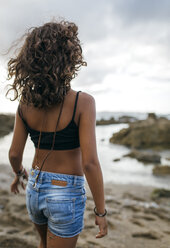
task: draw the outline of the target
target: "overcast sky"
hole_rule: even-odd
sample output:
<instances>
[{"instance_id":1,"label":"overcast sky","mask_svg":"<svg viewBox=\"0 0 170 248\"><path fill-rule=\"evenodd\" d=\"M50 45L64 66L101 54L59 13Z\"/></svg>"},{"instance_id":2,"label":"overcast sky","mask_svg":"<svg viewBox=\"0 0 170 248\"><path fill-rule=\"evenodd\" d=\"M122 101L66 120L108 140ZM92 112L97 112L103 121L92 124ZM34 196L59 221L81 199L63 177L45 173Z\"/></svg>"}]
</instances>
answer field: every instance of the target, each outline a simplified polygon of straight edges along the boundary
<instances>
[{"instance_id":1,"label":"overcast sky","mask_svg":"<svg viewBox=\"0 0 170 248\"><path fill-rule=\"evenodd\" d=\"M27 28L38 26L50 21L53 17L58 18L62 17L77 24L79 29L79 37L82 45L84 58L87 63L87 67L82 67L78 75L72 82L72 88L76 90L81 90L93 95L96 101L96 107L97 111L130 111L164 113L170 113L170 1L162 0L97 0L90 1L74 0L47 0L31 0L27 1L23 0L7 0L0 2L0 52L1 54L7 50L13 42L23 34ZM4 97L5 92L4 87L7 83L4 81L6 74L6 66L7 58L1 55L0 60L0 64L1 72L0 76L1 84L0 88L1 92L0 99L0 112L15 112L18 102L11 102Z\"/></svg>"}]
</instances>

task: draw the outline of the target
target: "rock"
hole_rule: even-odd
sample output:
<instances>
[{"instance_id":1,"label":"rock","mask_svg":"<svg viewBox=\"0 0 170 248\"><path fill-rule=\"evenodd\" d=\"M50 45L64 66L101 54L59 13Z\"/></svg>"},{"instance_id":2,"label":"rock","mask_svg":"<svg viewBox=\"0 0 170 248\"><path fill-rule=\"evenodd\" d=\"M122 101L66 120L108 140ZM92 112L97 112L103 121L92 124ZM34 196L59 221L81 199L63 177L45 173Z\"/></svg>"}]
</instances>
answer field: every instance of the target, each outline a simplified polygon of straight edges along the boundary
<instances>
[{"instance_id":1,"label":"rock","mask_svg":"<svg viewBox=\"0 0 170 248\"><path fill-rule=\"evenodd\" d=\"M9 234L14 234L20 232L20 230L18 229L10 229L10 230L6 232Z\"/></svg>"},{"instance_id":2,"label":"rock","mask_svg":"<svg viewBox=\"0 0 170 248\"><path fill-rule=\"evenodd\" d=\"M132 158L136 158L139 161L141 161L145 163L160 163L161 156L158 154L151 152L153 153L149 152L142 152L134 149L133 151L127 154L123 155L123 157L127 157L127 156Z\"/></svg>"},{"instance_id":3,"label":"rock","mask_svg":"<svg viewBox=\"0 0 170 248\"><path fill-rule=\"evenodd\" d=\"M86 224L84 228L86 229L90 229L95 228L94 223L93 225L89 224Z\"/></svg>"},{"instance_id":4,"label":"rock","mask_svg":"<svg viewBox=\"0 0 170 248\"><path fill-rule=\"evenodd\" d=\"M119 132L113 134L111 138L109 140L111 143L125 145L132 148L149 148L162 149L166 149L170 148L170 120L167 119L162 117L158 118L153 114L149 114L147 119L145 120L139 120L135 122L131 123L129 123L129 127L121 129Z\"/></svg>"},{"instance_id":5,"label":"rock","mask_svg":"<svg viewBox=\"0 0 170 248\"><path fill-rule=\"evenodd\" d=\"M125 123L129 123L134 122L138 120L136 117L123 115L124 116L120 116L117 121L116 119L115 121L115 118L113 117L109 118L111 119L105 120L104 118L100 118L102 119L96 121L96 125L106 125L110 124Z\"/></svg>"},{"instance_id":6,"label":"rock","mask_svg":"<svg viewBox=\"0 0 170 248\"><path fill-rule=\"evenodd\" d=\"M21 248L25 247L23 248L28 248L33 247L31 248L35 248L38 246L36 246L31 243L31 244L26 241L21 239L21 238L12 237L8 236L9 237L5 236L1 236L0 239L0 247L4 248L6 247L19 248L23 247Z\"/></svg>"},{"instance_id":7,"label":"rock","mask_svg":"<svg viewBox=\"0 0 170 248\"><path fill-rule=\"evenodd\" d=\"M112 137L109 141L113 143L115 142L115 143L119 140L123 139L125 137L130 133L130 129L128 128L125 128L121 129L118 133L114 133Z\"/></svg>"},{"instance_id":8,"label":"rock","mask_svg":"<svg viewBox=\"0 0 170 248\"><path fill-rule=\"evenodd\" d=\"M153 167L152 172L154 175L170 175L170 166L166 165L161 165Z\"/></svg>"},{"instance_id":9,"label":"rock","mask_svg":"<svg viewBox=\"0 0 170 248\"><path fill-rule=\"evenodd\" d=\"M166 197L170 198L170 190L169 190L162 188L157 188L153 190L151 194L151 199L156 199L162 197Z\"/></svg>"},{"instance_id":10,"label":"rock","mask_svg":"<svg viewBox=\"0 0 170 248\"><path fill-rule=\"evenodd\" d=\"M170 231L168 230L164 230L163 232L169 235L170 233Z\"/></svg>"},{"instance_id":11,"label":"rock","mask_svg":"<svg viewBox=\"0 0 170 248\"><path fill-rule=\"evenodd\" d=\"M121 209L110 207L107 206L107 216L113 217L111 216L115 215L119 215L121 213Z\"/></svg>"},{"instance_id":12,"label":"rock","mask_svg":"<svg viewBox=\"0 0 170 248\"><path fill-rule=\"evenodd\" d=\"M13 131L15 117L14 115L10 115L0 114L0 137L2 137L8 134Z\"/></svg>"},{"instance_id":13,"label":"rock","mask_svg":"<svg viewBox=\"0 0 170 248\"><path fill-rule=\"evenodd\" d=\"M0 210L3 209L4 209L4 205L1 205L0 203Z\"/></svg>"},{"instance_id":14,"label":"rock","mask_svg":"<svg viewBox=\"0 0 170 248\"><path fill-rule=\"evenodd\" d=\"M125 199L123 203L122 204L122 208L128 208L135 212L137 212L141 211L141 207L140 206L136 204L132 201L129 199Z\"/></svg>"},{"instance_id":15,"label":"rock","mask_svg":"<svg viewBox=\"0 0 170 248\"><path fill-rule=\"evenodd\" d=\"M109 195L105 195L105 201L107 204L112 203L112 204L116 204L120 205L121 204L121 200L120 202L116 197Z\"/></svg>"},{"instance_id":16,"label":"rock","mask_svg":"<svg viewBox=\"0 0 170 248\"><path fill-rule=\"evenodd\" d=\"M115 117L112 117L108 120L104 120L106 119L101 118L101 120L97 120L96 123L96 125L103 125L114 124L118 122L113 118Z\"/></svg>"},{"instance_id":17,"label":"rock","mask_svg":"<svg viewBox=\"0 0 170 248\"><path fill-rule=\"evenodd\" d=\"M142 227L146 226L142 223L142 222L132 218L130 220L132 223Z\"/></svg>"},{"instance_id":18,"label":"rock","mask_svg":"<svg viewBox=\"0 0 170 248\"><path fill-rule=\"evenodd\" d=\"M124 192L123 194L123 198L125 198L132 199L137 201L141 201L145 202L146 200L145 199L138 196L132 194L128 192Z\"/></svg>"},{"instance_id":19,"label":"rock","mask_svg":"<svg viewBox=\"0 0 170 248\"><path fill-rule=\"evenodd\" d=\"M156 114L154 113L148 113L148 118L151 118L156 120L157 118Z\"/></svg>"},{"instance_id":20,"label":"rock","mask_svg":"<svg viewBox=\"0 0 170 248\"><path fill-rule=\"evenodd\" d=\"M90 240L88 242L87 240L88 246L89 248L93 248L96 244L97 247L99 245L95 242Z\"/></svg>"},{"instance_id":21,"label":"rock","mask_svg":"<svg viewBox=\"0 0 170 248\"><path fill-rule=\"evenodd\" d=\"M115 162L120 161L120 158L117 158L113 160Z\"/></svg>"},{"instance_id":22,"label":"rock","mask_svg":"<svg viewBox=\"0 0 170 248\"><path fill-rule=\"evenodd\" d=\"M144 212L148 214L149 212L149 214L153 214L158 217L162 220L164 220L168 222L170 222L170 211L165 209L165 208L160 207L160 208L157 209L153 208L144 209Z\"/></svg>"},{"instance_id":23,"label":"rock","mask_svg":"<svg viewBox=\"0 0 170 248\"><path fill-rule=\"evenodd\" d=\"M124 204L123 206L124 208L128 208L135 212L140 212L141 210L142 209L138 206L133 205L129 205L125 204L127 205Z\"/></svg>"},{"instance_id":24,"label":"rock","mask_svg":"<svg viewBox=\"0 0 170 248\"><path fill-rule=\"evenodd\" d=\"M121 123L128 123L133 122L139 120L135 117L129 116L122 116L118 118L118 122Z\"/></svg>"},{"instance_id":25,"label":"rock","mask_svg":"<svg viewBox=\"0 0 170 248\"><path fill-rule=\"evenodd\" d=\"M149 221L154 221L157 219L152 216L146 215L141 214L143 215L135 215L134 213L133 218L136 219L143 219Z\"/></svg>"},{"instance_id":26,"label":"rock","mask_svg":"<svg viewBox=\"0 0 170 248\"><path fill-rule=\"evenodd\" d=\"M138 232L132 233L132 237L140 237L150 239L159 239L161 237L159 233L152 231L147 231L143 232Z\"/></svg>"}]
</instances>

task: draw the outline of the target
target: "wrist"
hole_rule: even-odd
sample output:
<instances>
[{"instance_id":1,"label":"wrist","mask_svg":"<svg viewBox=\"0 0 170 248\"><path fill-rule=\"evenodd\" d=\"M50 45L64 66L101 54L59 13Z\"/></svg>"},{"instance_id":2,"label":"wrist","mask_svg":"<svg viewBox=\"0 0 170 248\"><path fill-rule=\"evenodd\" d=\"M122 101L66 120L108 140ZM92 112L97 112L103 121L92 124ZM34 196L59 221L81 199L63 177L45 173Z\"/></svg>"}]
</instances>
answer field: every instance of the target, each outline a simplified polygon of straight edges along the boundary
<instances>
[{"instance_id":1,"label":"wrist","mask_svg":"<svg viewBox=\"0 0 170 248\"><path fill-rule=\"evenodd\" d=\"M95 206L94 208L94 212L97 216L102 217L103 217L107 214L107 210L106 209L102 212L97 212L97 210Z\"/></svg>"},{"instance_id":2,"label":"wrist","mask_svg":"<svg viewBox=\"0 0 170 248\"><path fill-rule=\"evenodd\" d=\"M18 177L22 177L20 176L24 175L25 171L25 169L22 165L22 168L17 172L15 172L15 175Z\"/></svg>"}]
</instances>

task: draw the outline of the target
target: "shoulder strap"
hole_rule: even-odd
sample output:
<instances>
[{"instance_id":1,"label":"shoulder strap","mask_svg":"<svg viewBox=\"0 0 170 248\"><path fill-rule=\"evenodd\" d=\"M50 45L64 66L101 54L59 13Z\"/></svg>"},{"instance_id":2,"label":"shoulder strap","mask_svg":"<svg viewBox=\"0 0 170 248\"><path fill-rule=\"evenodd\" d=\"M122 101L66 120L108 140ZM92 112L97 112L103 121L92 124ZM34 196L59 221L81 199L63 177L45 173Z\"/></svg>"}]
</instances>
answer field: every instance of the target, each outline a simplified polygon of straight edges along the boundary
<instances>
[{"instance_id":1,"label":"shoulder strap","mask_svg":"<svg viewBox=\"0 0 170 248\"><path fill-rule=\"evenodd\" d=\"M73 113L72 120L74 120L74 118L76 110L77 103L78 99L79 92L80 92L82 91L78 91L76 95L75 104L74 105L74 109Z\"/></svg>"}]
</instances>

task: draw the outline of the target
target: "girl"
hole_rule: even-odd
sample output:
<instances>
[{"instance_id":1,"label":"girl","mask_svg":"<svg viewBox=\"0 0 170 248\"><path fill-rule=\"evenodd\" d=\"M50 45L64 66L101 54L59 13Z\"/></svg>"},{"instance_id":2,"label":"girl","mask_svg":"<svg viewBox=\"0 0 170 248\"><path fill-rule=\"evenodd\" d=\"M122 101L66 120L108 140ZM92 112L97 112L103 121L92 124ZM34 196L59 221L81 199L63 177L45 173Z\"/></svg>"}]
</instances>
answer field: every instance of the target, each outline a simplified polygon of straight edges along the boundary
<instances>
[{"instance_id":1,"label":"girl","mask_svg":"<svg viewBox=\"0 0 170 248\"><path fill-rule=\"evenodd\" d=\"M84 229L84 214L86 203L85 176L93 196L95 205L94 209L95 219L95 224L99 226L99 232L96 236L96 238L104 237L107 233L107 227L103 180L102 172L98 158L96 146L95 128L96 124L96 110L94 97L87 93L80 91L77 92L71 88L70 82L76 75L80 67L88 65L83 59L82 50L78 36L78 28L73 22L63 21L53 21L27 31L25 41L15 58L11 58L8 63L8 80L14 77L14 80L6 94L7 95L10 90L14 90L15 94L14 100L19 99L18 107L16 112L13 137L9 152L9 159L12 167L15 174L15 178L11 185L11 191L15 193L19 193L19 184L25 189L23 179L28 180L26 188L26 204L29 216L38 231L41 238L39 248L51 248L55 247L60 248L75 248L79 233ZM24 148L29 133L35 148L35 152L29 176L22 164L22 159Z\"/></svg>"}]
</instances>

